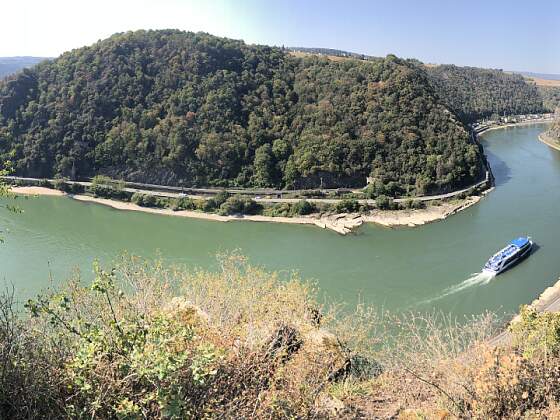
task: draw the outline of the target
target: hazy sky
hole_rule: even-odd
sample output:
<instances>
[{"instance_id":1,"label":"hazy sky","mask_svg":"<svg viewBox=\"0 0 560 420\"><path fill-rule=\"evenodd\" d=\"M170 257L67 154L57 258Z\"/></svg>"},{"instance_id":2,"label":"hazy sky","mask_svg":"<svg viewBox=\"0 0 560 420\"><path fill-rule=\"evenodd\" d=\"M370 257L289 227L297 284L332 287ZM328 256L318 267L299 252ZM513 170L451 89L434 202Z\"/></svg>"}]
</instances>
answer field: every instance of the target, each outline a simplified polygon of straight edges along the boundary
<instances>
[{"instance_id":1,"label":"hazy sky","mask_svg":"<svg viewBox=\"0 0 560 420\"><path fill-rule=\"evenodd\" d=\"M425 62L454 64L554 73L560 73L560 0L537 1L499 0L337 0L280 0L270 1L246 0L40 0L0 0L0 56L28 55L43 56L56 56L67 50L91 44L116 32L139 29L177 28L242 39L249 43L276 45L337 48L377 56L393 53L399 56L417 58Z\"/></svg>"}]
</instances>

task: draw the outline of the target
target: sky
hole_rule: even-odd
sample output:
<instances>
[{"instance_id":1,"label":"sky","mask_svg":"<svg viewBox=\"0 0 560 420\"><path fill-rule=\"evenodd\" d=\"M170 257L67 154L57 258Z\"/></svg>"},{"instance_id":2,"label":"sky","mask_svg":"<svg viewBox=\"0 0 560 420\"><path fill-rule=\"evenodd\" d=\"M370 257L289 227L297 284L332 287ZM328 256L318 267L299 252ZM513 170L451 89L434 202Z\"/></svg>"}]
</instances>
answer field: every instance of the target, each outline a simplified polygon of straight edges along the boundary
<instances>
[{"instance_id":1,"label":"sky","mask_svg":"<svg viewBox=\"0 0 560 420\"><path fill-rule=\"evenodd\" d=\"M25 55L54 57L65 51L91 44L114 33L140 29L157 29L170 28L203 32L244 40L248 43L275 45L334 48L376 56L384 56L390 53L407 58L416 58L427 63L449 63L510 70L560 74L560 0L529 1L477 0L278 0L272 1L244 0L0 0L0 56L20 56Z\"/></svg>"}]
</instances>

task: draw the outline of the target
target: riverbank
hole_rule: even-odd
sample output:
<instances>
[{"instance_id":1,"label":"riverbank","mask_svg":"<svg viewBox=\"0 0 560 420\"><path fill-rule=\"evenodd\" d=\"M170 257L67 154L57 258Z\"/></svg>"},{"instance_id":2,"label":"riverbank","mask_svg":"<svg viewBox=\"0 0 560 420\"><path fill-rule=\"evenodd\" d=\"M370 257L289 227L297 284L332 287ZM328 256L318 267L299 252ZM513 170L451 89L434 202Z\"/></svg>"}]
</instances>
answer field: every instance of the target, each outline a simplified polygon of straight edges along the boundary
<instances>
[{"instance_id":1,"label":"riverbank","mask_svg":"<svg viewBox=\"0 0 560 420\"><path fill-rule=\"evenodd\" d=\"M20 186L18 187L11 187L10 189L12 193L23 195L34 195L55 196L63 196L67 195L63 192L55 189L33 186Z\"/></svg>"},{"instance_id":2,"label":"riverbank","mask_svg":"<svg viewBox=\"0 0 560 420\"><path fill-rule=\"evenodd\" d=\"M538 119L526 121L510 123L492 126L484 129L484 130L475 132L477 135L481 135L487 132L500 129L507 128L515 127L526 126L537 124L549 123L553 121L553 118L542 118Z\"/></svg>"},{"instance_id":3,"label":"riverbank","mask_svg":"<svg viewBox=\"0 0 560 420\"><path fill-rule=\"evenodd\" d=\"M556 312L560 311L560 279L553 285L548 287L534 300L529 304L529 308L533 309L537 312ZM504 330L499 334L489 340L488 339L488 344L494 347L511 345L512 335L508 327L521 321L521 316L518 312L509 322Z\"/></svg>"},{"instance_id":4,"label":"riverbank","mask_svg":"<svg viewBox=\"0 0 560 420\"><path fill-rule=\"evenodd\" d=\"M531 308L539 312L558 312L560 309L560 279L555 284L545 289L538 298L533 301L529 306ZM512 323L518 322L520 319L520 315L516 315L511 322Z\"/></svg>"},{"instance_id":5,"label":"riverbank","mask_svg":"<svg viewBox=\"0 0 560 420\"><path fill-rule=\"evenodd\" d=\"M451 202L444 202L437 205L430 205L423 209L405 210L373 210L367 214L351 213L328 215L315 215L292 217L274 217L258 215L236 215L226 216L198 211L186 210L174 211L170 209L164 209L140 206L133 203L84 195L73 195L45 187L14 187L10 190L17 194L29 195L66 196L78 201L101 204L118 210L129 211L137 211L147 213L171 216L184 217L221 222L244 221L312 225L325 229L329 229L342 235L346 235L365 223L372 223L388 227L414 227L441 220L446 218L477 203L482 197L474 196ZM486 190L484 195L491 190Z\"/></svg>"},{"instance_id":6,"label":"riverbank","mask_svg":"<svg viewBox=\"0 0 560 420\"><path fill-rule=\"evenodd\" d=\"M541 142L554 149L560 151L560 142L557 141L553 139L545 133L543 131L538 137L538 138Z\"/></svg>"}]
</instances>

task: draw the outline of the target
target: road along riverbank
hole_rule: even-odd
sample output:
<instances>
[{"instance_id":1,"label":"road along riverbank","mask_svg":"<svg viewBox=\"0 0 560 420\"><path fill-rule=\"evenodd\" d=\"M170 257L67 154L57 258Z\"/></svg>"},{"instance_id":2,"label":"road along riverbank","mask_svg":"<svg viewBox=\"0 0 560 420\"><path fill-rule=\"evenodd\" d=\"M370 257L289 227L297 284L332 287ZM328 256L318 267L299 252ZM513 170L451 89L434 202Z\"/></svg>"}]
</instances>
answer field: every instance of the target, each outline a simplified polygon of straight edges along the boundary
<instances>
[{"instance_id":1,"label":"road along riverbank","mask_svg":"<svg viewBox=\"0 0 560 420\"><path fill-rule=\"evenodd\" d=\"M491 311L501 314L515 314L521 304L528 304L559 278L560 233L555 206L560 200L560 155L536 139L546 126L542 124L492 131L481 139L498 186L477 204L439 223L430 223L418 228L388 228L365 221L350 238L310 225L267 223L222 223L191 218L159 217L140 211L117 211L108 206L82 202L64 197L42 197L18 201L23 214L0 212L0 223L7 246L1 246L2 277L17 284L19 297L24 301L52 283L48 271L57 282L72 276L71 268L79 267L84 276L91 276L91 261L95 257L108 266L124 249L133 254L206 269L216 267L215 255L238 250L253 262L271 270L296 269L305 279L316 279L323 295L353 304L359 302L392 311L430 312L434 310L450 313L458 318ZM487 283L479 283L463 287L491 255L511 239L523 235L531 235L538 245L530 258Z\"/></svg>"},{"instance_id":2,"label":"road along riverbank","mask_svg":"<svg viewBox=\"0 0 560 420\"><path fill-rule=\"evenodd\" d=\"M366 214L348 213L329 215L315 215L291 217L274 217L258 215L242 215L224 216L215 214L189 210L177 211L138 206L132 203L83 195L71 195L75 200L93 202L121 210L141 211L148 213L186 217L216 221L246 221L314 225L318 227L331 230L343 235L350 233L364 223L372 223L388 227L414 227L442 220L472 206L492 190L492 176L489 167L485 179L467 188L445 194L412 198L416 202L434 202L441 201L437 205L429 204L424 209L404 210L373 210ZM165 191L165 186L159 186L163 189L158 192L157 185L151 185L149 190L137 188L125 188L126 191L171 198L177 198L185 195L180 193ZM46 188L31 186L15 187L11 191L22 194L53 195L66 195L62 192ZM523 126L550 122L550 118L497 125L475 133L477 138L487 132L510 127ZM254 197L255 202L266 204L293 203L301 200L290 198L272 198ZM336 204L341 199L329 199L307 198L306 200L312 203ZM16 177L5 177L11 180L31 183L45 181L40 179ZM374 205L376 200L358 199L359 204ZM558 148L545 138L543 134L539 135L539 139L551 147ZM477 188L488 188L479 195L468 195ZM79 182L67 181L88 187L91 182ZM395 204L405 203L408 199L394 199ZM206 199L210 197L186 195L191 198ZM457 198L465 195L467 198Z\"/></svg>"}]
</instances>

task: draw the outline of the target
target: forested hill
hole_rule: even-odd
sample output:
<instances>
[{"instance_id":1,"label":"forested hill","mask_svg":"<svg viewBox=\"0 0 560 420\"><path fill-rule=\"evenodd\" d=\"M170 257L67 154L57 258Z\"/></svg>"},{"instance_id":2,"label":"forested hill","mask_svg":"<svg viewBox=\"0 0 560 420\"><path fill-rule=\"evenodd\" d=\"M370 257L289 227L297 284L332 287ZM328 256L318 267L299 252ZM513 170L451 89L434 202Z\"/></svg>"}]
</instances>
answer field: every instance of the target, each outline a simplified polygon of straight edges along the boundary
<instances>
[{"instance_id":1,"label":"forested hill","mask_svg":"<svg viewBox=\"0 0 560 420\"><path fill-rule=\"evenodd\" d=\"M0 57L0 79L4 77L14 73L24 68L32 66L46 59L45 58L35 57Z\"/></svg>"},{"instance_id":2,"label":"forested hill","mask_svg":"<svg viewBox=\"0 0 560 420\"><path fill-rule=\"evenodd\" d=\"M546 133L549 137L558 142L560 142L560 119L556 119L551 125L549 129L548 129Z\"/></svg>"},{"instance_id":3,"label":"forested hill","mask_svg":"<svg viewBox=\"0 0 560 420\"><path fill-rule=\"evenodd\" d=\"M427 66L428 73L436 90L445 102L457 115L462 121L469 123L477 120L494 116L515 115L546 112L541 94L535 85L526 81L522 75L506 73L501 70L485 69L470 67L460 67L452 65Z\"/></svg>"},{"instance_id":4,"label":"forested hill","mask_svg":"<svg viewBox=\"0 0 560 420\"><path fill-rule=\"evenodd\" d=\"M84 177L100 173L131 180L180 185L310 187L364 186L368 175L375 176L377 192L391 195L418 194L449 190L471 183L481 175L481 154L462 124L439 101L425 73L412 63L393 56L369 61L345 60L337 62L316 56L298 58L279 48L246 45L242 42L198 33L166 31L142 31L120 34L26 70L0 84L0 161L11 159L18 174L39 177L55 176Z\"/></svg>"}]
</instances>

